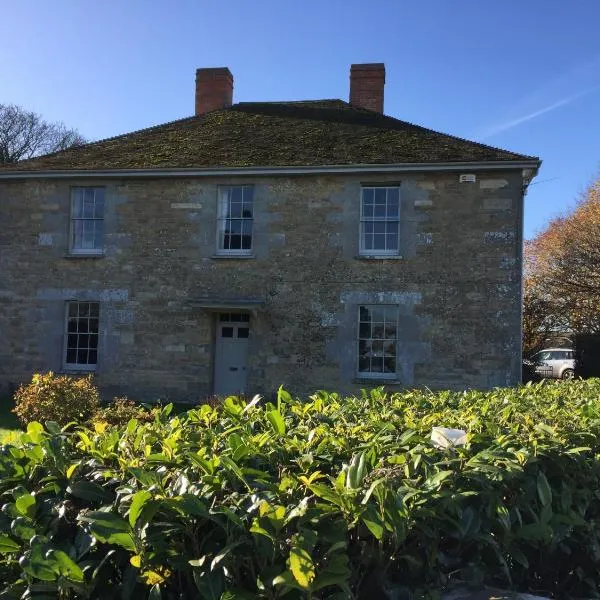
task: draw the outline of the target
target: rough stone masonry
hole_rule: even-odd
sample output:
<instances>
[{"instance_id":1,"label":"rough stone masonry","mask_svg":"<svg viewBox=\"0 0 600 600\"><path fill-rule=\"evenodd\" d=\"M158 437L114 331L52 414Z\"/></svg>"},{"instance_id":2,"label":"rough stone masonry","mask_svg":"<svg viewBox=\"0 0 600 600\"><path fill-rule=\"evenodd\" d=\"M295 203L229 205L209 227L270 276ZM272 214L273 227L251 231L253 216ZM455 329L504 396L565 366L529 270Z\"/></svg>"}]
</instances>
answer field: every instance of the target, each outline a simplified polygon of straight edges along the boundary
<instances>
[{"instance_id":1,"label":"rough stone masonry","mask_svg":"<svg viewBox=\"0 0 600 600\"><path fill-rule=\"evenodd\" d=\"M391 390L417 386L436 388L485 388L515 384L520 380L522 200L524 182L521 169L478 171L475 183L459 183L458 172L211 177L86 180L85 185L105 186L104 254L91 257L69 255L70 187L82 184L75 179L0 180L0 385L6 389L29 379L35 371L63 371L66 300L100 302L100 329L96 380L106 397L126 394L138 400L168 399L196 401L213 393L215 350L215 311L211 304L246 301L251 305L247 392L268 394L282 384L294 393L305 394L320 388L350 393L383 382ZM389 380L360 380L357 376L358 307L366 303L398 306L397 378ZM371 258L359 256L360 185L399 184L401 192L400 256ZM244 257L215 256L217 185L245 184L254 186L253 253Z\"/></svg>"}]
</instances>

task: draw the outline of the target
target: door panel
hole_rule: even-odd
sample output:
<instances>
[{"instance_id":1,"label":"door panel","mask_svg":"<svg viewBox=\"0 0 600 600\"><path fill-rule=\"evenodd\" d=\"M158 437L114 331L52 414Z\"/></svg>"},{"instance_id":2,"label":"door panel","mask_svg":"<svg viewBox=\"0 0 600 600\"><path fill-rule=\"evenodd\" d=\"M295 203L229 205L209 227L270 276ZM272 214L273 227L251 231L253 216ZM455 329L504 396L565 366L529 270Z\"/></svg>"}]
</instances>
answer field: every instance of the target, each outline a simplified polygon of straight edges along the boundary
<instances>
[{"instance_id":1,"label":"door panel","mask_svg":"<svg viewBox=\"0 0 600 600\"><path fill-rule=\"evenodd\" d=\"M236 395L246 393L246 373L248 349L249 327L249 322L236 323L229 321L225 322L219 321L217 325L216 340L215 363L214 394L219 395Z\"/></svg>"}]
</instances>

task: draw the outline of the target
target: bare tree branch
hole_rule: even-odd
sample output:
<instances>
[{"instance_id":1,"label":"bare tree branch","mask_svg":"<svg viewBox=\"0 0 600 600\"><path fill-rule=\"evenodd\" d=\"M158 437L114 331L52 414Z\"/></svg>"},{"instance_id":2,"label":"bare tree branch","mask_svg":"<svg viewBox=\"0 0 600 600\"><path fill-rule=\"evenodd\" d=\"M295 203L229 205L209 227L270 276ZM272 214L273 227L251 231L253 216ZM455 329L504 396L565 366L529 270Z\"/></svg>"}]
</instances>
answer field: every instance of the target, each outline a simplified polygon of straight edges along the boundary
<instances>
[{"instance_id":1,"label":"bare tree branch","mask_svg":"<svg viewBox=\"0 0 600 600\"><path fill-rule=\"evenodd\" d=\"M24 109L15 105L0 104L0 165L14 163L18 161L61 150L84 143L86 140L75 130L69 129L62 123L50 123L46 121L38 114Z\"/></svg>"}]
</instances>

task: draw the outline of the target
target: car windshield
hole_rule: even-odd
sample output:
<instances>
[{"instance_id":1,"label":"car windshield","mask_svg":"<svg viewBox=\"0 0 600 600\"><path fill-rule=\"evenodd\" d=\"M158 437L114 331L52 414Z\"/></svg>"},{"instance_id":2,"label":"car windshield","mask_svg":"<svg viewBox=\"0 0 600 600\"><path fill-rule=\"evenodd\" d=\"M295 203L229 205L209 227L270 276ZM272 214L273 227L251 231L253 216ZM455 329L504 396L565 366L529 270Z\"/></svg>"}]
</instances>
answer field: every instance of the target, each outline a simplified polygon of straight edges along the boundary
<instances>
[{"instance_id":1,"label":"car windshield","mask_svg":"<svg viewBox=\"0 0 600 600\"><path fill-rule=\"evenodd\" d=\"M537 361L541 361L548 360L551 358L551 354L553 354L549 351L542 351L534 355L534 360Z\"/></svg>"}]
</instances>

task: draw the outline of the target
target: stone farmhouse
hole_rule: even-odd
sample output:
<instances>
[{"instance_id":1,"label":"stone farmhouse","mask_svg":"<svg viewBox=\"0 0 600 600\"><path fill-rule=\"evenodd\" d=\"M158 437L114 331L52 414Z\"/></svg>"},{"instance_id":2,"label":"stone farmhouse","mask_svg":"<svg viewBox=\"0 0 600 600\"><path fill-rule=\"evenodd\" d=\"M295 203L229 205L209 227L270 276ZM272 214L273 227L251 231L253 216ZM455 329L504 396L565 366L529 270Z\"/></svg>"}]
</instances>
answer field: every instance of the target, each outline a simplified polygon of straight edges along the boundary
<instances>
[{"instance_id":1,"label":"stone farmhouse","mask_svg":"<svg viewBox=\"0 0 600 600\"><path fill-rule=\"evenodd\" d=\"M0 168L0 387L7 389L29 379L34 372L92 373L105 396L126 394L139 401L160 398L195 401L214 394L270 393L282 384L295 394L323 388L347 393L382 384L393 390L416 386L462 389L513 385L520 381L523 200L527 186L539 168L540 160L433 131L383 114L385 71L384 64L359 64L351 66L349 102L338 100L233 103L233 77L228 68L197 69L194 116Z\"/></svg>"}]
</instances>

